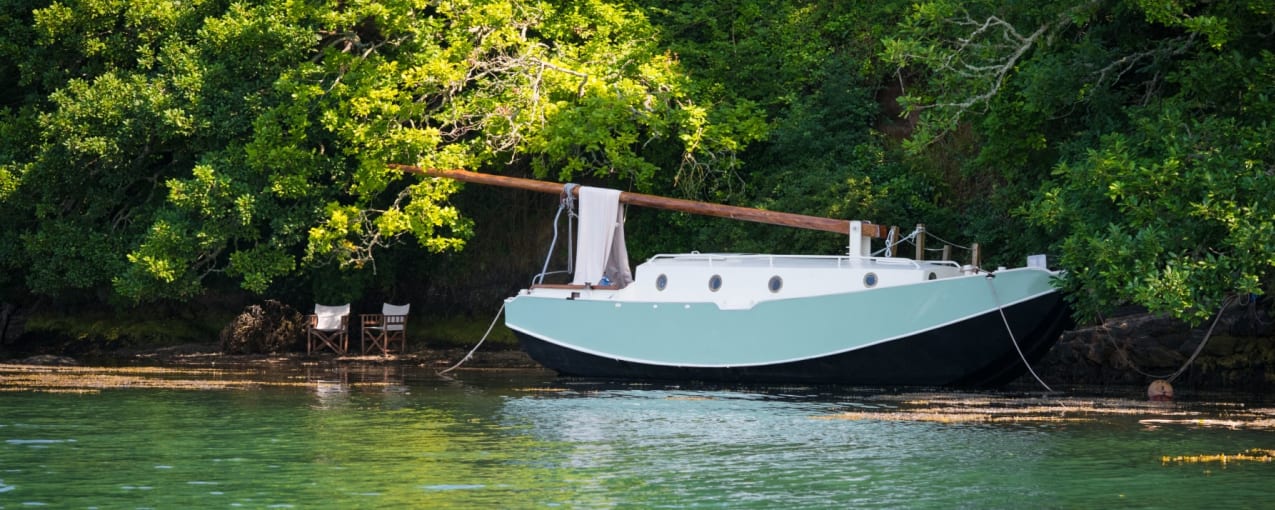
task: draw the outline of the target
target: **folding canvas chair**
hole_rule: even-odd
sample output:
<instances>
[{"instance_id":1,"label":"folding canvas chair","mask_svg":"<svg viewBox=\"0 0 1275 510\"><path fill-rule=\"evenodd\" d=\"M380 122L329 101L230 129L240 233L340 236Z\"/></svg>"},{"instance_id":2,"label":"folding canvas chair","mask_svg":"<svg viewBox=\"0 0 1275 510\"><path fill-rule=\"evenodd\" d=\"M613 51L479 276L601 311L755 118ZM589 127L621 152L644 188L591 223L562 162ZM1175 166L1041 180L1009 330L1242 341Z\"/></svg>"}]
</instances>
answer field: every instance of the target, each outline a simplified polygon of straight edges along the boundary
<instances>
[{"instance_id":1,"label":"folding canvas chair","mask_svg":"<svg viewBox=\"0 0 1275 510\"><path fill-rule=\"evenodd\" d=\"M350 304L337 306L315 304L315 314L308 316L307 339L307 355L316 350L329 349L338 354L343 355L348 351L348 317L350 313Z\"/></svg>"},{"instance_id":2,"label":"folding canvas chair","mask_svg":"<svg viewBox=\"0 0 1275 510\"><path fill-rule=\"evenodd\" d=\"M374 351L379 351L381 355L388 355L396 342L399 347L397 352L401 353L405 351L406 335L406 326L410 305L395 305L384 303L381 314L361 314L361 347L364 354Z\"/></svg>"}]
</instances>

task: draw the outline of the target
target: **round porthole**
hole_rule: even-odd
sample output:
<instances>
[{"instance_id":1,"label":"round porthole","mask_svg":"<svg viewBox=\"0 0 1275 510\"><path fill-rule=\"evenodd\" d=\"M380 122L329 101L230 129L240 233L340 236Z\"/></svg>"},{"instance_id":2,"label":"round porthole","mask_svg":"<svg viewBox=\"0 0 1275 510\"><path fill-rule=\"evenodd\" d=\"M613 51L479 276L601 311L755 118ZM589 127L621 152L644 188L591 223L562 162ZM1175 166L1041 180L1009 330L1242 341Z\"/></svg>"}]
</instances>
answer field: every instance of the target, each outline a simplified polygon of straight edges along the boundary
<instances>
[{"instance_id":1,"label":"round porthole","mask_svg":"<svg viewBox=\"0 0 1275 510\"><path fill-rule=\"evenodd\" d=\"M937 277L936 273L932 272L931 271L928 275L928 280L933 280L937 279Z\"/></svg>"},{"instance_id":2,"label":"round porthole","mask_svg":"<svg viewBox=\"0 0 1275 510\"><path fill-rule=\"evenodd\" d=\"M666 288L668 280L667 276L664 274L660 274L656 280L655 285L658 291L662 291Z\"/></svg>"},{"instance_id":3,"label":"round porthole","mask_svg":"<svg viewBox=\"0 0 1275 510\"><path fill-rule=\"evenodd\" d=\"M768 286L769 290L773 293L777 293L781 290L783 286L783 282L782 278L776 275L777 276L773 276L769 279Z\"/></svg>"},{"instance_id":4,"label":"round porthole","mask_svg":"<svg viewBox=\"0 0 1275 510\"><path fill-rule=\"evenodd\" d=\"M878 278L876 274L869 272L864 277L863 282L866 288L870 288L875 286L878 282Z\"/></svg>"},{"instance_id":5,"label":"round porthole","mask_svg":"<svg viewBox=\"0 0 1275 510\"><path fill-rule=\"evenodd\" d=\"M722 279L720 275L714 275L710 277L708 284L710 291L716 292L721 289L722 283Z\"/></svg>"}]
</instances>

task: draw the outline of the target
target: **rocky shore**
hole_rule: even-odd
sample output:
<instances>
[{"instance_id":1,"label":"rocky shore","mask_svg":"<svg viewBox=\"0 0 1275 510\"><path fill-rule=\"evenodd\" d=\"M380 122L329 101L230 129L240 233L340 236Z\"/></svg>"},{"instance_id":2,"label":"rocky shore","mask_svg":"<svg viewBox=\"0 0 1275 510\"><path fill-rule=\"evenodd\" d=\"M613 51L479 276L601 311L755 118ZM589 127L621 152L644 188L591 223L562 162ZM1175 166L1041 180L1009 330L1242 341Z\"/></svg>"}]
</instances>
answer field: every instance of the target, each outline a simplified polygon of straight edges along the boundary
<instances>
[{"instance_id":1,"label":"rocky shore","mask_svg":"<svg viewBox=\"0 0 1275 510\"><path fill-rule=\"evenodd\" d=\"M1175 387L1202 390L1224 390L1269 394L1275 391L1275 321L1259 307L1242 305L1228 308L1221 318L1194 328L1183 322L1157 315L1135 312L1107 319L1102 324L1065 332L1055 346L1034 368L1040 376L1051 383L1097 385L1146 385L1157 379L1169 379L1180 370L1173 382Z\"/></svg>"}]
</instances>

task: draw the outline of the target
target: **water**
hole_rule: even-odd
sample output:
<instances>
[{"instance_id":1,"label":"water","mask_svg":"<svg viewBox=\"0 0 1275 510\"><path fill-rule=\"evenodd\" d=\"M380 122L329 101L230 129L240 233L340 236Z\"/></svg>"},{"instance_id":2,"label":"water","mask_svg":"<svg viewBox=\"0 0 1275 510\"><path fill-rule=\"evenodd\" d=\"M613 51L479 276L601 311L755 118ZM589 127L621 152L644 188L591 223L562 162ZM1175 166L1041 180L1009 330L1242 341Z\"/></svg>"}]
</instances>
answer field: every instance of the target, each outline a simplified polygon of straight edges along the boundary
<instances>
[{"instance_id":1,"label":"water","mask_svg":"<svg viewBox=\"0 0 1275 510\"><path fill-rule=\"evenodd\" d=\"M396 368L341 369L313 367L260 371L127 373L117 377L96 372L63 374L33 382L1 371L0 420L0 508L845 508L860 507L959 508L1095 508L1271 507L1275 464L1254 453L1252 461L1167 461L1162 457L1193 456L1275 448L1275 409L1220 400L1152 406L1135 398L951 393L908 393L832 388L711 388L563 381L541 372L459 372L447 380L425 370L401 372ZM44 393L29 388L87 391L91 393Z\"/></svg>"}]
</instances>

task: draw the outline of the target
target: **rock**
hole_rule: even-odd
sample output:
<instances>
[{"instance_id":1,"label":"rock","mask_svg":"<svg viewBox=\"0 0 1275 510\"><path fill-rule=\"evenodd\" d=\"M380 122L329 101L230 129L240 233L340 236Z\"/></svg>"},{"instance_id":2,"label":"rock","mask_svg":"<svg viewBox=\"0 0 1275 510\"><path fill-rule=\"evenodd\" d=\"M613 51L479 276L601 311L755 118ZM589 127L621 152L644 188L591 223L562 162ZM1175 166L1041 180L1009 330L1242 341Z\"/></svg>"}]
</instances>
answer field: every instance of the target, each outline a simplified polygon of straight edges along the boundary
<instances>
[{"instance_id":1,"label":"rock","mask_svg":"<svg viewBox=\"0 0 1275 510\"><path fill-rule=\"evenodd\" d=\"M1227 328L1231 336L1246 337L1269 337L1275 335L1275 321L1270 316L1267 306L1258 306L1257 300L1250 300L1237 307L1238 312Z\"/></svg>"},{"instance_id":2,"label":"rock","mask_svg":"<svg viewBox=\"0 0 1275 510\"><path fill-rule=\"evenodd\" d=\"M1220 358L1230 356L1236 353L1238 342L1236 337L1228 335L1219 335L1215 334L1209 341L1202 352L1205 355Z\"/></svg>"},{"instance_id":3,"label":"rock","mask_svg":"<svg viewBox=\"0 0 1275 510\"><path fill-rule=\"evenodd\" d=\"M6 302L0 302L0 345L10 343L20 337L24 332L27 318L26 314L21 312L19 306L15 304Z\"/></svg>"},{"instance_id":4,"label":"rock","mask_svg":"<svg viewBox=\"0 0 1275 510\"><path fill-rule=\"evenodd\" d=\"M79 365L75 359L69 357L44 354L30 357L15 361L16 364L33 365L68 366Z\"/></svg>"},{"instance_id":5,"label":"rock","mask_svg":"<svg viewBox=\"0 0 1275 510\"><path fill-rule=\"evenodd\" d=\"M290 349L301 341L304 330L304 317L293 308L274 300L268 300L260 305L250 305L221 331L220 338L223 352L230 354L280 353Z\"/></svg>"},{"instance_id":6,"label":"rock","mask_svg":"<svg viewBox=\"0 0 1275 510\"><path fill-rule=\"evenodd\" d=\"M1110 318L1100 325L1065 332L1055 346L1034 368L1050 383L1102 385L1113 384L1146 385L1151 380L1144 374L1165 375L1178 371L1205 339L1212 322L1208 321L1194 328L1183 322L1141 311ZM1202 352L1173 383L1181 388L1196 389L1206 387L1268 391L1275 386L1275 341L1268 333L1271 320L1265 303L1254 305L1229 307L1218 322ZM1257 337L1235 335L1235 330L1265 333Z\"/></svg>"},{"instance_id":7,"label":"rock","mask_svg":"<svg viewBox=\"0 0 1275 510\"><path fill-rule=\"evenodd\" d=\"M1153 347L1140 351L1136 351L1135 355L1130 356L1132 362L1136 364L1139 369L1151 373L1170 373L1180 368L1186 358L1175 349L1169 349L1162 347Z\"/></svg>"}]
</instances>

